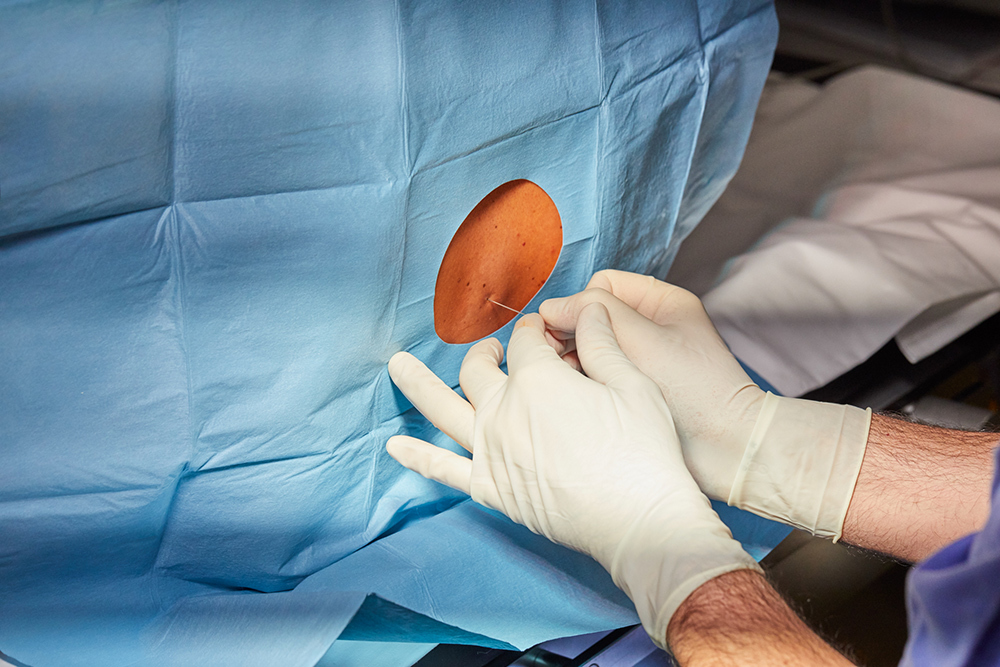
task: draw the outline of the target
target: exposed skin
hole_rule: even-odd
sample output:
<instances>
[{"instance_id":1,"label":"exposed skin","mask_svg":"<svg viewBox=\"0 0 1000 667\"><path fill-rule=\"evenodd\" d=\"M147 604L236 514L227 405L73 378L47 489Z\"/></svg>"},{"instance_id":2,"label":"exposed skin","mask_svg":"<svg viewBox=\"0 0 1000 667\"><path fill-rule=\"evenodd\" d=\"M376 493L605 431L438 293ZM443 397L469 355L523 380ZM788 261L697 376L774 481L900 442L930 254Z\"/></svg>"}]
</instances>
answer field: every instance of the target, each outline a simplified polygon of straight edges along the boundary
<instances>
[{"instance_id":1,"label":"exposed skin","mask_svg":"<svg viewBox=\"0 0 1000 667\"><path fill-rule=\"evenodd\" d=\"M911 562L924 559L939 549L965 535L981 530L989 514L991 481L993 474L993 452L1000 438L996 433L965 432L917 424L877 414L873 416L866 453L844 525L843 541Z\"/></svg>"},{"instance_id":2,"label":"exposed skin","mask_svg":"<svg viewBox=\"0 0 1000 667\"><path fill-rule=\"evenodd\" d=\"M688 597L673 616L667 630L667 642L677 662L684 667L822 666L838 667L854 664L810 630L760 574L747 570L722 575L704 584Z\"/></svg>"},{"instance_id":3,"label":"exposed skin","mask_svg":"<svg viewBox=\"0 0 1000 667\"><path fill-rule=\"evenodd\" d=\"M865 457L844 525L843 541L908 561L920 560L962 536L981 529L989 513L993 451L998 443L998 434L964 432L911 423L882 415L874 415ZM806 626L761 576L754 573L731 573L706 582L683 602L669 624L666 638L682 667L745 665L852 665Z\"/></svg>"},{"instance_id":4,"label":"exposed skin","mask_svg":"<svg viewBox=\"0 0 1000 667\"><path fill-rule=\"evenodd\" d=\"M435 332L447 343L469 343L486 336L507 324L541 288L554 268L562 246L562 224L557 208L541 187L529 181L521 179L505 183L488 194L470 213L456 232L442 260L435 286L434 305Z\"/></svg>"}]
</instances>

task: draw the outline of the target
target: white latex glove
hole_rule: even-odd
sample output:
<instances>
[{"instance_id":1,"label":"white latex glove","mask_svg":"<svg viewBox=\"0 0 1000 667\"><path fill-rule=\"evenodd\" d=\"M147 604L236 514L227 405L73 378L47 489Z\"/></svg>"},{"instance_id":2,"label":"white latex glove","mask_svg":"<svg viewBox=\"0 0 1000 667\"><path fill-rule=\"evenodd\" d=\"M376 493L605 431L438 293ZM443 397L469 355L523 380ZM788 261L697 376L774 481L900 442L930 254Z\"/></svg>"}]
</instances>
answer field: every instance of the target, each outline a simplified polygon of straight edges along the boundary
<instances>
[{"instance_id":1,"label":"white latex glove","mask_svg":"<svg viewBox=\"0 0 1000 667\"><path fill-rule=\"evenodd\" d=\"M576 365L574 345L579 346L579 317L590 304L601 303L608 309L620 347L637 367L657 383L676 422L685 460L699 486L710 496L767 517L805 529L817 535L839 539L866 448L871 410L776 396L761 390L745 373L718 334L698 298L686 290L646 276L616 271L603 271L594 275L585 291L569 297L544 301L539 310L547 325L549 340L569 362Z\"/></svg>"},{"instance_id":2,"label":"white latex glove","mask_svg":"<svg viewBox=\"0 0 1000 667\"><path fill-rule=\"evenodd\" d=\"M502 512L534 532L595 558L634 602L645 628L655 642L663 647L668 621L681 602L701 584L730 570L759 568L719 519L685 467L672 420L657 386L635 368L618 347L605 308L598 304L582 310L577 325L577 352L587 377L568 367L546 341L542 318L528 314L516 324L508 348L508 376L499 369L504 349L494 338L473 345L462 364L459 381L469 401L463 399L409 353L396 353L389 362L389 375L411 402L436 426L472 453L471 460L409 436L395 436L386 443L389 453L407 468L469 494L479 503Z\"/></svg>"}]
</instances>

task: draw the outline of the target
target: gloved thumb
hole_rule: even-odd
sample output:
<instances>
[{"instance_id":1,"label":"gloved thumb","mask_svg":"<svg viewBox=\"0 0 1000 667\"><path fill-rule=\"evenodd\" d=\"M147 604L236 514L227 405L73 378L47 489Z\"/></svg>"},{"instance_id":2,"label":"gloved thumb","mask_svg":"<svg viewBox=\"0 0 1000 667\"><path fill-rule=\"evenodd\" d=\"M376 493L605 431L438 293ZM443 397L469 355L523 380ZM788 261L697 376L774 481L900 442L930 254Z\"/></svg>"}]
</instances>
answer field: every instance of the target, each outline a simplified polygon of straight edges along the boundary
<instances>
[{"instance_id":1,"label":"gloved thumb","mask_svg":"<svg viewBox=\"0 0 1000 667\"><path fill-rule=\"evenodd\" d=\"M624 382L633 382L637 377L648 380L635 366L621 349L613 329L608 309L601 303L595 302L584 307L578 318L576 332L577 353L584 371L591 379L609 386L620 385Z\"/></svg>"}]
</instances>

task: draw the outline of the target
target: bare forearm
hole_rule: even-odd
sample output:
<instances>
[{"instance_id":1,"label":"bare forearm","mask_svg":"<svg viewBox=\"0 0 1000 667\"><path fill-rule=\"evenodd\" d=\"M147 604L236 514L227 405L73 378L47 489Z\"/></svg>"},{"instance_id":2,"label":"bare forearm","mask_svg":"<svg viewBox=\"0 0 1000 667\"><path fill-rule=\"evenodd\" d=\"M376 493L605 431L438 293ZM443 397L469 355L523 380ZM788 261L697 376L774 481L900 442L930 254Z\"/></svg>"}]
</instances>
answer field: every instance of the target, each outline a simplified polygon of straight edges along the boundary
<instances>
[{"instance_id":1,"label":"bare forearm","mask_svg":"<svg viewBox=\"0 0 1000 667\"><path fill-rule=\"evenodd\" d=\"M1000 438L997 434L963 432L915 424L881 415L873 416L867 448L844 525L843 538L846 542L909 560L920 560L961 536L980 529L988 516L990 505L990 483L993 473L993 452ZM677 610L667 630L668 642L681 667L725 667L740 665L851 665L849 661L807 628L760 574L741 570L715 578L697 589Z\"/></svg>"},{"instance_id":2,"label":"bare forearm","mask_svg":"<svg viewBox=\"0 0 1000 667\"><path fill-rule=\"evenodd\" d=\"M988 515L990 504L990 484L993 473L993 451L1000 438L997 434L965 432L916 424L882 415L873 415L865 456L844 524L843 539L848 543L910 561L919 561L949 543L982 527Z\"/></svg>"},{"instance_id":3,"label":"bare forearm","mask_svg":"<svg viewBox=\"0 0 1000 667\"><path fill-rule=\"evenodd\" d=\"M713 579L695 590L679 608L672 618L667 630L667 641L679 664L683 667L811 666L848 666L853 664L812 632L759 573L744 570L729 573Z\"/></svg>"}]
</instances>

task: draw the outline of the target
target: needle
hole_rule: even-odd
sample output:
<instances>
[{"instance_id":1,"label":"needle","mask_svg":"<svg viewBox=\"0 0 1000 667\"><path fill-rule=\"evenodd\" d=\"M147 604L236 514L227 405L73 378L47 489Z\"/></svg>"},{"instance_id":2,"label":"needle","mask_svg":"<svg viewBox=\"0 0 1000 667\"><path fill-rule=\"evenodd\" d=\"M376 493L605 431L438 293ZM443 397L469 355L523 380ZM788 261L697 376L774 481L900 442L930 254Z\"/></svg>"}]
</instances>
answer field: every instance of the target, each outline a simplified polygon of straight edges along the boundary
<instances>
[{"instance_id":1,"label":"needle","mask_svg":"<svg viewBox=\"0 0 1000 667\"><path fill-rule=\"evenodd\" d=\"M518 310L493 300L487 297L487 301L518 314L523 315L525 314L522 311Z\"/></svg>"}]
</instances>

